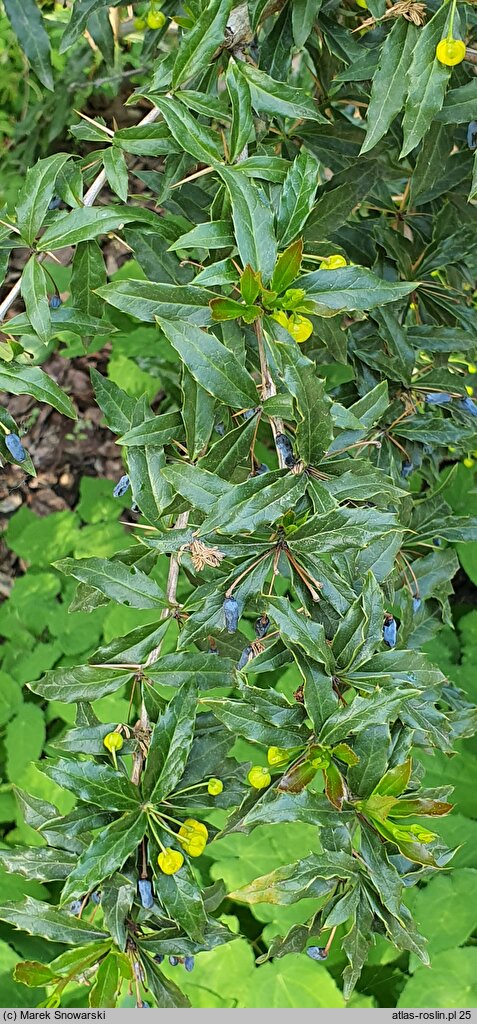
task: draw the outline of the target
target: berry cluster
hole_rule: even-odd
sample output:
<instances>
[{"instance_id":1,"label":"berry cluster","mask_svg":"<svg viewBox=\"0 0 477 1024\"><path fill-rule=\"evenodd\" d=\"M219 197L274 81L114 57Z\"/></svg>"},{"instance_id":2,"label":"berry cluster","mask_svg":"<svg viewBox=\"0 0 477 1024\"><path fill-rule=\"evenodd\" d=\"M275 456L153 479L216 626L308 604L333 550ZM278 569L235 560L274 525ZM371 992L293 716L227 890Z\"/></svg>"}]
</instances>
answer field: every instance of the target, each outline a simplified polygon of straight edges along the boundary
<instances>
[{"instance_id":1,"label":"berry cluster","mask_svg":"<svg viewBox=\"0 0 477 1024\"><path fill-rule=\"evenodd\" d=\"M190 972L194 969L195 959L191 954L183 957L169 954L168 959L170 966L175 967L179 965L183 965L186 971ZM165 955L158 954L154 956L155 963L162 964L165 959Z\"/></svg>"}]
</instances>

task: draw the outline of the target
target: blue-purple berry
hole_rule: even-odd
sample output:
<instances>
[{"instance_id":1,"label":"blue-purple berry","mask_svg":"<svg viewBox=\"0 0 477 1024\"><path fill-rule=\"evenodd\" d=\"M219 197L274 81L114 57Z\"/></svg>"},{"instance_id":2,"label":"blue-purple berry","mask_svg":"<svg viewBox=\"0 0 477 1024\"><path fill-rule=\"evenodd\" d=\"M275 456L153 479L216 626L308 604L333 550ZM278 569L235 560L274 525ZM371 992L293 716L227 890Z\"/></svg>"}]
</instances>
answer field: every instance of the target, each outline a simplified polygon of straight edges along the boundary
<instances>
[{"instance_id":1,"label":"blue-purple berry","mask_svg":"<svg viewBox=\"0 0 477 1024\"><path fill-rule=\"evenodd\" d=\"M172 955L168 957L169 964L173 967L177 966L178 965L180 961L178 957Z\"/></svg>"},{"instance_id":2,"label":"blue-purple berry","mask_svg":"<svg viewBox=\"0 0 477 1024\"><path fill-rule=\"evenodd\" d=\"M438 537L434 537L432 542L435 547L440 547L442 543L441 539Z\"/></svg>"},{"instance_id":3,"label":"blue-purple berry","mask_svg":"<svg viewBox=\"0 0 477 1024\"><path fill-rule=\"evenodd\" d=\"M268 472L269 472L269 468L267 464L263 463L261 463L256 467L255 471L255 475L262 475Z\"/></svg>"},{"instance_id":4,"label":"blue-purple berry","mask_svg":"<svg viewBox=\"0 0 477 1024\"><path fill-rule=\"evenodd\" d=\"M68 909L70 914L74 915L78 915L82 908L82 900L73 900L69 905Z\"/></svg>"},{"instance_id":5,"label":"blue-purple berry","mask_svg":"<svg viewBox=\"0 0 477 1024\"><path fill-rule=\"evenodd\" d=\"M214 428L217 433L221 436L225 436L225 427L223 423L219 422L220 423L216 423Z\"/></svg>"},{"instance_id":6,"label":"blue-purple berry","mask_svg":"<svg viewBox=\"0 0 477 1024\"><path fill-rule=\"evenodd\" d=\"M247 410L243 413L243 417L245 421L247 421L253 417L257 411L256 407L251 409Z\"/></svg>"},{"instance_id":7,"label":"blue-purple berry","mask_svg":"<svg viewBox=\"0 0 477 1024\"><path fill-rule=\"evenodd\" d=\"M130 480L128 475L123 475L119 480L113 490L113 495L115 498L124 496L130 486Z\"/></svg>"},{"instance_id":8,"label":"blue-purple berry","mask_svg":"<svg viewBox=\"0 0 477 1024\"><path fill-rule=\"evenodd\" d=\"M59 295L55 294L50 297L49 304L50 308L54 310L59 308L62 304L62 301Z\"/></svg>"},{"instance_id":9,"label":"blue-purple berry","mask_svg":"<svg viewBox=\"0 0 477 1024\"><path fill-rule=\"evenodd\" d=\"M99 905L101 902L101 895L99 891L94 891L91 895L91 900L95 905Z\"/></svg>"},{"instance_id":10,"label":"blue-purple berry","mask_svg":"<svg viewBox=\"0 0 477 1024\"><path fill-rule=\"evenodd\" d=\"M237 669L240 670L244 668L247 664L253 654L253 650L251 646L248 646L244 648L237 664Z\"/></svg>"},{"instance_id":11,"label":"blue-purple berry","mask_svg":"<svg viewBox=\"0 0 477 1024\"><path fill-rule=\"evenodd\" d=\"M467 142L468 148L472 151L477 149L477 121L471 121L468 126L467 131Z\"/></svg>"},{"instance_id":12,"label":"blue-purple berry","mask_svg":"<svg viewBox=\"0 0 477 1024\"><path fill-rule=\"evenodd\" d=\"M230 633L234 633L237 629L239 617L239 606L237 600L231 596L225 598L223 604L223 609L226 629Z\"/></svg>"},{"instance_id":13,"label":"blue-purple berry","mask_svg":"<svg viewBox=\"0 0 477 1024\"><path fill-rule=\"evenodd\" d=\"M387 615L383 627L383 640L391 649L396 645L397 635L397 625L393 616Z\"/></svg>"},{"instance_id":14,"label":"blue-purple berry","mask_svg":"<svg viewBox=\"0 0 477 1024\"><path fill-rule=\"evenodd\" d=\"M156 963L161 964L164 960L164 955L160 954L156 954L153 959Z\"/></svg>"},{"instance_id":15,"label":"blue-purple berry","mask_svg":"<svg viewBox=\"0 0 477 1024\"><path fill-rule=\"evenodd\" d=\"M417 612L421 606L422 602L420 598L414 596L412 600L412 604L413 612Z\"/></svg>"},{"instance_id":16,"label":"blue-purple berry","mask_svg":"<svg viewBox=\"0 0 477 1024\"><path fill-rule=\"evenodd\" d=\"M312 960L322 961L327 959L328 954L325 948L316 946L311 946L306 949L306 953Z\"/></svg>"},{"instance_id":17,"label":"blue-purple berry","mask_svg":"<svg viewBox=\"0 0 477 1024\"><path fill-rule=\"evenodd\" d=\"M137 1003L137 1008L151 1008L150 1004L148 1002L144 1001L143 1001L139 1003Z\"/></svg>"},{"instance_id":18,"label":"blue-purple berry","mask_svg":"<svg viewBox=\"0 0 477 1024\"><path fill-rule=\"evenodd\" d=\"M189 955L184 957L184 966L186 971L191 972L194 968L195 959L194 956Z\"/></svg>"},{"instance_id":19,"label":"blue-purple berry","mask_svg":"<svg viewBox=\"0 0 477 1024\"><path fill-rule=\"evenodd\" d=\"M402 462L401 471L401 475L405 480L410 476L414 468L413 463L407 460Z\"/></svg>"},{"instance_id":20,"label":"blue-purple berry","mask_svg":"<svg viewBox=\"0 0 477 1024\"><path fill-rule=\"evenodd\" d=\"M475 402L468 396L459 402L460 407L466 412L473 416L477 416L477 406Z\"/></svg>"},{"instance_id":21,"label":"blue-purple berry","mask_svg":"<svg viewBox=\"0 0 477 1024\"><path fill-rule=\"evenodd\" d=\"M5 444L12 457L18 462L22 462L26 460L27 456L27 453L22 444L17 434L13 433L10 433L5 436Z\"/></svg>"},{"instance_id":22,"label":"blue-purple berry","mask_svg":"<svg viewBox=\"0 0 477 1024\"><path fill-rule=\"evenodd\" d=\"M60 206L62 201L60 197L56 196L53 196L48 205L48 210L51 211L58 209Z\"/></svg>"},{"instance_id":23,"label":"blue-purple berry","mask_svg":"<svg viewBox=\"0 0 477 1024\"><path fill-rule=\"evenodd\" d=\"M425 395L425 403L432 405L442 405L452 401L452 396L447 393L443 392L441 393L429 393Z\"/></svg>"},{"instance_id":24,"label":"blue-purple berry","mask_svg":"<svg viewBox=\"0 0 477 1024\"><path fill-rule=\"evenodd\" d=\"M296 460L294 456L292 444L289 437L285 433L281 433L276 436L275 441L276 447L282 457L286 467L291 468L296 465Z\"/></svg>"},{"instance_id":25,"label":"blue-purple berry","mask_svg":"<svg viewBox=\"0 0 477 1024\"><path fill-rule=\"evenodd\" d=\"M265 637L267 633L270 626L270 621L267 615L263 614L256 620L254 628L257 637L261 639Z\"/></svg>"},{"instance_id":26,"label":"blue-purple berry","mask_svg":"<svg viewBox=\"0 0 477 1024\"><path fill-rule=\"evenodd\" d=\"M154 906L154 901L151 882L147 879L138 879L138 890L142 906L145 909L150 909Z\"/></svg>"}]
</instances>

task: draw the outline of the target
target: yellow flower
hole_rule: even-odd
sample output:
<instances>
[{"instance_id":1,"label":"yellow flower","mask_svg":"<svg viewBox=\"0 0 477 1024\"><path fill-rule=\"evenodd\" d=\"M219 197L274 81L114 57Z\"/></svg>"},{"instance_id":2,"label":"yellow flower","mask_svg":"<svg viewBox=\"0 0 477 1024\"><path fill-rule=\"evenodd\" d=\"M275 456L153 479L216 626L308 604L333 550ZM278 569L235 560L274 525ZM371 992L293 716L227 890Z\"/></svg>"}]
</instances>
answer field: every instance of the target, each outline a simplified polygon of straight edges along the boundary
<instances>
[{"instance_id":1,"label":"yellow flower","mask_svg":"<svg viewBox=\"0 0 477 1024\"><path fill-rule=\"evenodd\" d=\"M167 20L165 16L161 11L150 10L147 16L147 24L149 28L153 30L157 30L163 27Z\"/></svg>"},{"instance_id":2,"label":"yellow flower","mask_svg":"<svg viewBox=\"0 0 477 1024\"><path fill-rule=\"evenodd\" d=\"M258 766L253 766L250 770L247 777L251 787L259 789L265 788L271 783L271 776L266 767Z\"/></svg>"},{"instance_id":3,"label":"yellow flower","mask_svg":"<svg viewBox=\"0 0 477 1024\"><path fill-rule=\"evenodd\" d=\"M214 777L209 779L207 787L208 793L213 796L216 796L222 793L224 787L223 782L219 779Z\"/></svg>"},{"instance_id":4,"label":"yellow flower","mask_svg":"<svg viewBox=\"0 0 477 1024\"><path fill-rule=\"evenodd\" d=\"M167 875L172 875L178 872L184 863L184 858L182 853L171 848L167 848L158 855L158 864L163 873Z\"/></svg>"},{"instance_id":5,"label":"yellow flower","mask_svg":"<svg viewBox=\"0 0 477 1024\"><path fill-rule=\"evenodd\" d=\"M290 758L290 756L286 749L272 746L267 750L267 759L270 766L281 766L287 763Z\"/></svg>"},{"instance_id":6,"label":"yellow flower","mask_svg":"<svg viewBox=\"0 0 477 1024\"><path fill-rule=\"evenodd\" d=\"M206 839L198 833L196 833L187 841L184 839L180 840L186 853L192 857L198 857L202 855L206 846Z\"/></svg>"},{"instance_id":7,"label":"yellow flower","mask_svg":"<svg viewBox=\"0 0 477 1024\"><path fill-rule=\"evenodd\" d=\"M284 310L280 310L273 314L272 315L272 319L273 319L286 329L288 329L288 317Z\"/></svg>"},{"instance_id":8,"label":"yellow flower","mask_svg":"<svg viewBox=\"0 0 477 1024\"><path fill-rule=\"evenodd\" d=\"M116 732L110 732L104 737L103 742L104 745L108 751L113 752L119 751L123 746L123 738L120 733Z\"/></svg>"},{"instance_id":9,"label":"yellow flower","mask_svg":"<svg viewBox=\"0 0 477 1024\"><path fill-rule=\"evenodd\" d=\"M179 836L188 836L195 832L202 834L207 841L208 835L208 830L204 823L200 822L195 819L186 819L180 828L179 832Z\"/></svg>"},{"instance_id":10,"label":"yellow flower","mask_svg":"<svg viewBox=\"0 0 477 1024\"><path fill-rule=\"evenodd\" d=\"M296 314L292 314L289 319L287 329L297 343L302 343L309 338L313 331L313 323L307 318Z\"/></svg>"},{"instance_id":11,"label":"yellow flower","mask_svg":"<svg viewBox=\"0 0 477 1024\"><path fill-rule=\"evenodd\" d=\"M326 258L320 262L319 269L322 270L333 270L341 268L347 266L346 259L342 255L338 254L334 254Z\"/></svg>"},{"instance_id":12,"label":"yellow flower","mask_svg":"<svg viewBox=\"0 0 477 1024\"><path fill-rule=\"evenodd\" d=\"M187 819L179 829L178 838L180 842L189 856L196 857L200 856L204 851L208 838L208 830L204 824L194 819Z\"/></svg>"},{"instance_id":13,"label":"yellow flower","mask_svg":"<svg viewBox=\"0 0 477 1024\"><path fill-rule=\"evenodd\" d=\"M447 66L454 66L460 63L464 60L466 49L465 43L461 39L444 38L438 44L436 50L436 57L441 63Z\"/></svg>"}]
</instances>

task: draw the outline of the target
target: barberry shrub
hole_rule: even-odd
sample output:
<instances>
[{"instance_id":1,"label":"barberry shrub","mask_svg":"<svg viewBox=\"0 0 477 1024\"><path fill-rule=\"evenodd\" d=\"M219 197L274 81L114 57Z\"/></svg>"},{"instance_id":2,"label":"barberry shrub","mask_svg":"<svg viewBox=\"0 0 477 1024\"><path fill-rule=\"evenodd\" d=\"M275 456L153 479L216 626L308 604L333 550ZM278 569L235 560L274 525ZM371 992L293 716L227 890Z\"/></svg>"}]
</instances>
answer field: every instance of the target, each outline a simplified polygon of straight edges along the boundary
<instances>
[{"instance_id":1,"label":"barberry shrub","mask_svg":"<svg viewBox=\"0 0 477 1024\"><path fill-rule=\"evenodd\" d=\"M88 354L118 327L125 332L145 323L155 342L137 363L163 380L159 410L92 369L96 401L124 454L124 476L110 487L138 521L115 556L61 560L56 568L79 582L71 614L110 602L157 611L157 621L102 644L85 665L57 667L30 685L39 699L76 704L76 721L37 767L78 800L66 817L45 800L18 792L25 819L44 838L45 848L0 850L2 866L52 884L58 905L32 899L0 905L0 919L67 948L50 963L21 963L16 980L48 989L47 1006L59 1005L66 984L87 974L90 1006L114 1006L123 981L129 979L139 1006L185 1006L188 1000L163 970L164 957L191 970L195 954L235 940L219 910L226 894L241 904L290 905L306 897L315 901L311 918L273 941L260 961L302 952L322 961L337 928L348 963L342 981L348 999L378 934L427 963L426 948L401 895L450 863L452 853L439 838L439 817L450 812L449 787L425 788L423 765L435 749L451 755L454 741L472 733L473 709L420 650L451 619L448 600L458 561L453 544L477 539L477 521L454 513L443 497L442 471L477 448L473 377L477 319L473 297L476 221L471 155L477 86L465 54L477 26L475 9L450 3L313 0L190 0L186 5L134 3L135 24L115 0L75 0L66 12L61 52L80 46L86 29L100 42L106 7L117 8L116 45L143 47L146 70L134 94L152 107L138 126L120 128L89 119L71 126L79 153L54 153L28 169L14 210L2 217L2 252L29 251L20 282L1 305L4 316L20 291L26 309L5 323L0 387L13 394L30 394L74 418L74 404L40 366L50 348L79 335ZM257 828L287 822L314 826L314 847L234 892L206 884L200 860L218 837ZM21 4L29 16L19 23L12 1L4 4L35 71L48 89L51 76L48 23L33 0ZM6 408L0 413L2 459L34 475L28 442ZM129 721L101 723L90 704L121 689L131 700ZM70 295L56 301L47 265L68 247L73 256ZM102 243L110 233L133 258L114 281L107 280ZM239 759L237 741L257 754L246 764Z\"/></svg>"}]
</instances>

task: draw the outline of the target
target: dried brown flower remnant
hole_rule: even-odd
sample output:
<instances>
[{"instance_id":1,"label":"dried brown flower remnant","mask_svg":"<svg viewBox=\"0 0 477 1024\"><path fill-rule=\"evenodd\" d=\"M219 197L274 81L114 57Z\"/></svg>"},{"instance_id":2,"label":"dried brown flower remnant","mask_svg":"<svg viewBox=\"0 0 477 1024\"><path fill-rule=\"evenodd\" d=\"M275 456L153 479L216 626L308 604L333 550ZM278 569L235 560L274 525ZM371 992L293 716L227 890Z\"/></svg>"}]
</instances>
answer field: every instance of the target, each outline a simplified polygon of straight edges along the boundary
<instances>
[{"instance_id":1,"label":"dried brown flower remnant","mask_svg":"<svg viewBox=\"0 0 477 1024\"><path fill-rule=\"evenodd\" d=\"M293 695L295 700L299 703L304 704L304 688L303 684L300 684L296 691L295 691Z\"/></svg>"},{"instance_id":2,"label":"dried brown flower remnant","mask_svg":"<svg viewBox=\"0 0 477 1024\"><path fill-rule=\"evenodd\" d=\"M219 549L208 547L199 540L195 540L185 547L189 551L193 565L196 570L201 571L205 566L218 567L225 555Z\"/></svg>"},{"instance_id":3,"label":"dried brown flower remnant","mask_svg":"<svg viewBox=\"0 0 477 1024\"><path fill-rule=\"evenodd\" d=\"M417 26L423 25L425 21L426 5L418 0L398 0L398 2L392 5L385 13L382 18L375 18L372 16L359 24L353 31L353 33L360 32L364 29L371 28L382 21L391 18L403 17Z\"/></svg>"},{"instance_id":4,"label":"dried brown flower remnant","mask_svg":"<svg viewBox=\"0 0 477 1024\"><path fill-rule=\"evenodd\" d=\"M397 17L402 16L407 20L418 26L423 25L425 20L426 5L416 0L398 0L386 13L385 17Z\"/></svg>"}]
</instances>

